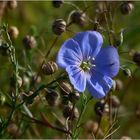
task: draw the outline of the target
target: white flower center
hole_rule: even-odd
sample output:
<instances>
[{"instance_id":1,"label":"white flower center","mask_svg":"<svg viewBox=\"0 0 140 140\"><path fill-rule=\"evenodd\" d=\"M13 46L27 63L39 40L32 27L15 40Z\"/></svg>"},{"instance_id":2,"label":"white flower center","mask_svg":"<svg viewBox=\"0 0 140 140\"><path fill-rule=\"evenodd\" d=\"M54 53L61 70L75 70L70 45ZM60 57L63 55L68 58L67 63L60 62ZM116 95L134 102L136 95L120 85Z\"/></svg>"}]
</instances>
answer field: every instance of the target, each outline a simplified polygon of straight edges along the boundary
<instances>
[{"instance_id":1,"label":"white flower center","mask_svg":"<svg viewBox=\"0 0 140 140\"><path fill-rule=\"evenodd\" d=\"M96 65L92 63L96 60L95 59L93 56L91 59L90 55L86 61L85 60L83 61L82 62L80 66L82 70L87 71L89 71L91 68L96 66Z\"/></svg>"}]
</instances>

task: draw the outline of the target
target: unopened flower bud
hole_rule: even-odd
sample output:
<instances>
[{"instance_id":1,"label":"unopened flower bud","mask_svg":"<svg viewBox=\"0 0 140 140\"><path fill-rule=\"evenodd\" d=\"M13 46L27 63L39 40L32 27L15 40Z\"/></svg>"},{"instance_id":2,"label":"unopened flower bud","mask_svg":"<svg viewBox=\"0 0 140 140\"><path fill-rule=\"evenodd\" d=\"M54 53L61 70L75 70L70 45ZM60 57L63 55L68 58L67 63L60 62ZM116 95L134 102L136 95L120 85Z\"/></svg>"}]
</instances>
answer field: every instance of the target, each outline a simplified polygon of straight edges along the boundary
<instances>
[{"instance_id":1,"label":"unopened flower bud","mask_svg":"<svg viewBox=\"0 0 140 140\"><path fill-rule=\"evenodd\" d=\"M53 106L57 104L58 95L59 95L57 91L50 89L48 90L46 90L46 96L45 96L47 101L50 106Z\"/></svg>"},{"instance_id":2,"label":"unopened flower bud","mask_svg":"<svg viewBox=\"0 0 140 140\"><path fill-rule=\"evenodd\" d=\"M60 87L60 88L62 92L62 94L66 95L73 92L73 88L72 87L69 83L65 81L62 81L59 83Z\"/></svg>"},{"instance_id":3,"label":"unopened flower bud","mask_svg":"<svg viewBox=\"0 0 140 140\"><path fill-rule=\"evenodd\" d=\"M134 7L134 6L132 2L123 2L120 7L121 13L125 15L129 14L133 11Z\"/></svg>"},{"instance_id":4,"label":"unopened flower bud","mask_svg":"<svg viewBox=\"0 0 140 140\"><path fill-rule=\"evenodd\" d=\"M66 118L72 119L72 120L79 117L79 113L77 108L73 108L72 106L68 105L66 107L65 105L63 112L63 116Z\"/></svg>"},{"instance_id":5,"label":"unopened flower bud","mask_svg":"<svg viewBox=\"0 0 140 140\"><path fill-rule=\"evenodd\" d=\"M53 23L52 27L52 31L57 35L61 35L64 31L65 33L66 27L66 22L62 19L56 19Z\"/></svg>"},{"instance_id":6,"label":"unopened flower bud","mask_svg":"<svg viewBox=\"0 0 140 140\"><path fill-rule=\"evenodd\" d=\"M77 92L73 92L68 95L69 96L69 100L73 103L76 103L80 98L80 94Z\"/></svg>"},{"instance_id":7,"label":"unopened flower bud","mask_svg":"<svg viewBox=\"0 0 140 140\"><path fill-rule=\"evenodd\" d=\"M100 102L99 100L98 103L97 101L94 107L95 113L100 116L102 116L104 112L104 109L105 103Z\"/></svg>"},{"instance_id":8,"label":"unopened flower bud","mask_svg":"<svg viewBox=\"0 0 140 140\"><path fill-rule=\"evenodd\" d=\"M71 21L74 23L78 24L82 26L86 23L87 19L87 18L86 14L82 11L74 11L71 15Z\"/></svg>"},{"instance_id":9,"label":"unopened flower bud","mask_svg":"<svg viewBox=\"0 0 140 140\"><path fill-rule=\"evenodd\" d=\"M109 96L108 103L112 102L111 103L113 108L118 108L120 105L120 101L117 96L114 96L114 95L110 97Z\"/></svg>"},{"instance_id":10,"label":"unopened flower bud","mask_svg":"<svg viewBox=\"0 0 140 140\"><path fill-rule=\"evenodd\" d=\"M23 40L23 44L25 45L26 49L31 49L36 47L37 43L34 37L32 36L26 35L28 36L25 36Z\"/></svg>"},{"instance_id":11,"label":"unopened flower bud","mask_svg":"<svg viewBox=\"0 0 140 140\"><path fill-rule=\"evenodd\" d=\"M127 68L126 67L123 71L124 75L128 77L131 77L131 70Z\"/></svg>"},{"instance_id":12,"label":"unopened flower bud","mask_svg":"<svg viewBox=\"0 0 140 140\"><path fill-rule=\"evenodd\" d=\"M8 32L10 36L12 39L16 39L18 37L19 33L18 29L16 29L18 28L14 26L10 26L8 30Z\"/></svg>"},{"instance_id":13,"label":"unopened flower bud","mask_svg":"<svg viewBox=\"0 0 140 140\"><path fill-rule=\"evenodd\" d=\"M42 70L43 74L50 75L54 73L58 70L58 67L56 63L52 61L50 61L42 65Z\"/></svg>"},{"instance_id":14,"label":"unopened flower bud","mask_svg":"<svg viewBox=\"0 0 140 140\"><path fill-rule=\"evenodd\" d=\"M17 8L17 1L15 0L12 0L8 1L8 6L10 9L14 9Z\"/></svg>"},{"instance_id":15,"label":"unopened flower bud","mask_svg":"<svg viewBox=\"0 0 140 140\"><path fill-rule=\"evenodd\" d=\"M140 68L140 50L139 52L135 52L133 55L133 60Z\"/></svg>"},{"instance_id":16,"label":"unopened flower bud","mask_svg":"<svg viewBox=\"0 0 140 140\"><path fill-rule=\"evenodd\" d=\"M52 5L56 8L60 8L64 2L64 0L53 0L52 3Z\"/></svg>"}]
</instances>

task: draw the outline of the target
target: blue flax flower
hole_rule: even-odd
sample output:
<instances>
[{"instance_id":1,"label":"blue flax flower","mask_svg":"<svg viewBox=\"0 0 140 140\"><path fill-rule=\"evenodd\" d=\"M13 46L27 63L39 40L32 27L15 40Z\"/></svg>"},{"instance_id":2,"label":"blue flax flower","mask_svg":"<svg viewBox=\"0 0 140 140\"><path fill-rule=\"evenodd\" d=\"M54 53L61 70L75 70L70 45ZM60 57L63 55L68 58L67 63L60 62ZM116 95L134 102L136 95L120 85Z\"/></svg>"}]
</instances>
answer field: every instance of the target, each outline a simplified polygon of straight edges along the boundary
<instances>
[{"instance_id":1,"label":"blue flax flower","mask_svg":"<svg viewBox=\"0 0 140 140\"><path fill-rule=\"evenodd\" d=\"M87 32L82 32L78 33L72 38L65 41L60 49L58 53L57 59L57 63L60 67L65 69L67 72L69 76L69 78L75 89L79 91L79 92L83 92L87 86L88 91L96 98L101 98L105 96L109 91L113 84L113 80L111 78L117 75L117 74L119 70L119 58L118 53L115 47L111 46L105 47L106 48L101 48L103 41L102 35L98 32L94 31L85 31Z\"/></svg>"}]
</instances>

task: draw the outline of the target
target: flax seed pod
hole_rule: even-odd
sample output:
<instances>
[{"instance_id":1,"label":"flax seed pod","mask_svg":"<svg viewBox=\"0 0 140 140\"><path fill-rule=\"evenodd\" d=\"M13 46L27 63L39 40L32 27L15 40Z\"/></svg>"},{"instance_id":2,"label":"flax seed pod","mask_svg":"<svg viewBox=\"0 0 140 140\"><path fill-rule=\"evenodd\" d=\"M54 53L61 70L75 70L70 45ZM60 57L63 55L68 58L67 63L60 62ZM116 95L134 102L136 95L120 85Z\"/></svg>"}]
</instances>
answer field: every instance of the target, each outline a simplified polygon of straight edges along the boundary
<instances>
[{"instance_id":1,"label":"flax seed pod","mask_svg":"<svg viewBox=\"0 0 140 140\"><path fill-rule=\"evenodd\" d=\"M42 65L42 70L43 74L48 75L50 75L54 73L58 70L58 67L56 63L52 61L50 61Z\"/></svg>"},{"instance_id":2,"label":"flax seed pod","mask_svg":"<svg viewBox=\"0 0 140 140\"><path fill-rule=\"evenodd\" d=\"M60 8L64 2L64 0L52 0L52 3L53 7L58 8Z\"/></svg>"},{"instance_id":3,"label":"flax seed pod","mask_svg":"<svg viewBox=\"0 0 140 140\"><path fill-rule=\"evenodd\" d=\"M61 92L63 95L67 95L73 92L73 88L72 87L69 83L65 81L61 81L59 84L60 86Z\"/></svg>"},{"instance_id":4,"label":"flax seed pod","mask_svg":"<svg viewBox=\"0 0 140 140\"><path fill-rule=\"evenodd\" d=\"M140 67L140 52L135 52L133 55L133 60L137 65L138 66Z\"/></svg>"},{"instance_id":5,"label":"flax seed pod","mask_svg":"<svg viewBox=\"0 0 140 140\"><path fill-rule=\"evenodd\" d=\"M17 8L17 1L15 0L12 0L8 1L8 6L10 9L14 9Z\"/></svg>"},{"instance_id":6,"label":"flax seed pod","mask_svg":"<svg viewBox=\"0 0 140 140\"><path fill-rule=\"evenodd\" d=\"M27 35L23 38L23 43L26 49L30 49L35 48L37 44L36 40L33 36Z\"/></svg>"},{"instance_id":7,"label":"flax seed pod","mask_svg":"<svg viewBox=\"0 0 140 140\"><path fill-rule=\"evenodd\" d=\"M56 19L53 23L52 27L52 31L57 35L61 35L62 33L66 31L66 22L62 19Z\"/></svg>"},{"instance_id":8,"label":"flax seed pod","mask_svg":"<svg viewBox=\"0 0 140 140\"><path fill-rule=\"evenodd\" d=\"M12 39L16 39L18 37L19 33L19 31L16 26L10 26L8 30L8 32L10 36Z\"/></svg>"},{"instance_id":9,"label":"flax seed pod","mask_svg":"<svg viewBox=\"0 0 140 140\"><path fill-rule=\"evenodd\" d=\"M131 2L123 2L120 7L120 9L121 13L125 15L130 14L133 10L134 8L134 4Z\"/></svg>"},{"instance_id":10,"label":"flax seed pod","mask_svg":"<svg viewBox=\"0 0 140 140\"><path fill-rule=\"evenodd\" d=\"M86 21L87 21L87 17L86 14L82 11L75 11L71 14L71 18L70 16L72 22L76 24L78 24L82 26L85 25Z\"/></svg>"}]
</instances>

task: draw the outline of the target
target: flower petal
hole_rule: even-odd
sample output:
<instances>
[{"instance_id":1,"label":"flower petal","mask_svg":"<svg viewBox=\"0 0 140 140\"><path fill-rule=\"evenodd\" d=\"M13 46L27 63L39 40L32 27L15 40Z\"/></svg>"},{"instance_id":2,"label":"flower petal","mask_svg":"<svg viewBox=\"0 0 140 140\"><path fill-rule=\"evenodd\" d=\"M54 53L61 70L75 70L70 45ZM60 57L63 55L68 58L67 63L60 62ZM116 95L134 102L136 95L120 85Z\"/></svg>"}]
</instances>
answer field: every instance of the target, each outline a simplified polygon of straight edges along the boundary
<instances>
[{"instance_id":1,"label":"flower petal","mask_svg":"<svg viewBox=\"0 0 140 140\"><path fill-rule=\"evenodd\" d=\"M98 55L97 56L95 62L96 60L95 64L96 62L96 67L97 71L99 71L105 75L110 76L108 77L112 77L116 76L119 70L120 65L119 62L119 56L116 48L112 46L107 46L109 47L102 48Z\"/></svg>"},{"instance_id":2,"label":"flower petal","mask_svg":"<svg viewBox=\"0 0 140 140\"><path fill-rule=\"evenodd\" d=\"M113 84L113 81L110 77L102 75L101 73L94 71L93 70L91 76L87 81L87 87L89 92L91 93L93 97L98 98L102 98L108 93L111 88Z\"/></svg>"},{"instance_id":3,"label":"flower petal","mask_svg":"<svg viewBox=\"0 0 140 140\"><path fill-rule=\"evenodd\" d=\"M80 65L82 58L82 54L79 46L77 42L72 39L68 39L70 40L65 41L60 49L58 53L57 59L57 63L60 67L65 68L70 65Z\"/></svg>"},{"instance_id":4,"label":"flower petal","mask_svg":"<svg viewBox=\"0 0 140 140\"><path fill-rule=\"evenodd\" d=\"M86 86L86 75L83 70L82 70L77 66L71 66L73 65L69 66L66 68L67 73L68 71L69 78L71 82L75 89L79 91L79 92L83 92L85 90Z\"/></svg>"},{"instance_id":5,"label":"flower petal","mask_svg":"<svg viewBox=\"0 0 140 140\"><path fill-rule=\"evenodd\" d=\"M88 31L84 32L81 32L77 34L72 38L76 41L77 41L80 47L83 54L84 59L86 59L90 56L95 57L99 52L101 48L103 41L102 35L98 32L94 31Z\"/></svg>"}]
</instances>

